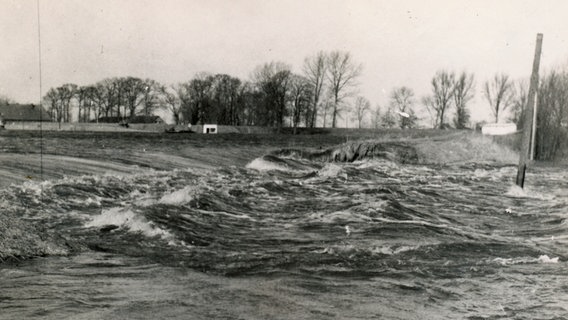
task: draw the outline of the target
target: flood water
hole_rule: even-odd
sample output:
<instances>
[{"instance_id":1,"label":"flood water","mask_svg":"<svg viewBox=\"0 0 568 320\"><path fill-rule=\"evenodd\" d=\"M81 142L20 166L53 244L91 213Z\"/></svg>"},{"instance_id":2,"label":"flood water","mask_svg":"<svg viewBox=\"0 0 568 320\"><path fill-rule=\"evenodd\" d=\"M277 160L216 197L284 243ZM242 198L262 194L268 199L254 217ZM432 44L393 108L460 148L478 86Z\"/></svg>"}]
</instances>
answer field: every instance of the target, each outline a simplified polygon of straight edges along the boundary
<instances>
[{"instance_id":1,"label":"flood water","mask_svg":"<svg viewBox=\"0 0 568 320\"><path fill-rule=\"evenodd\" d=\"M349 163L323 162L268 154L283 148L323 149L345 142L346 137L328 136L231 135L42 133L5 132L0 135L0 208L35 224L73 249L72 255L43 257L0 264L0 319L568 319L568 172L563 167L543 166L529 168L525 190L514 186L516 167L490 164L418 165L371 158Z\"/></svg>"}]
</instances>

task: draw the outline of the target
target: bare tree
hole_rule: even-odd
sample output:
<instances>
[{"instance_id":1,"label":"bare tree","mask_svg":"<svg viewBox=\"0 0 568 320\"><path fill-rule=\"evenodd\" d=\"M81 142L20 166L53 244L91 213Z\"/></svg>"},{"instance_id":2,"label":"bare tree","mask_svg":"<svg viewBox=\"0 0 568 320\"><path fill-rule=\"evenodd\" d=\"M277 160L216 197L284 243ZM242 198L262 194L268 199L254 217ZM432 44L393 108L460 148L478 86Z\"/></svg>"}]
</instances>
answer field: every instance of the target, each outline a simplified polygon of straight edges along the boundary
<instances>
[{"instance_id":1,"label":"bare tree","mask_svg":"<svg viewBox=\"0 0 568 320\"><path fill-rule=\"evenodd\" d=\"M502 74L496 74L492 80L485 82L483 91L486 98L490 106L492 113L495 118L495 122L498 123L500 113L504 112L507 109L513 104L513 84L508 75Z\"/></svg>"},{"instance_id":2,"label":"bare tree","mask_svg":"<svg viewBox=\"0 0 568 320\"><path fill-rule=\"evenodd\" d=\"M515 123L518 129L524 128L525 109L528 101L528 83L523 80L518 80L513 87L513 97L514 95L511 112L512 111L511 116L509 120Z\"/></svg>"},{"instance_id":3,"label":"bare tree","mask_svg":"<svg viewBox=\"0 0 568 320\"><path fill-rule=\"evenodd\" d=\"M561 157L566 160L566 150L568 150L568 133L566 129L568 125L568 72L556 70L545 76L544 76L539 87L537 121L536 142L535 146L536 154L536 158L540 160L553 160Z\"/></svg>"},{"instance_id":4,"label":"bare tree","mask_svg":"<svg viewBox=\"0 0 568 320\"><path fill-rule=\"evenodd\" d=\"M124 104L125 110L128 109L130 119L136 115L136 109L141 105L144 100L145 92L150 90L149 86L145 83L142 79L134 77L128 77L126 78L120 78L121 96L123 100L122 104Z\"/></svg>"},{"instance_id":5,"label":"bare tree","mask_svg":"<svg viewBox=\"0 0 568 320\"><path fill-rule=\"evenodd\" d=\"M59 122L61 117L61 105L59 100L57 90L54 88L50 88L43 98L43 105L45 105L48 112L52 121L56 121Z\"/></svg>"},{"instance_id":6,"label":"bare tree","mask_svg":"<svg viewBox=\"0 0 568 320\"><path fill-rule=\"evenodd\" d=\"M184 123L193 123L196 121L192 118L193 110L193 106L191 97L190 92L189 81L184 83L179 83L173 87L179 100L180 104L180 118L182 118Z\"/></svg>"},{"instance_id":7,"label":"bare tree","mask_svg":"<svg viewBox=\"0 0 568 320\"><path fill-rule=\"evenodd\" d=\"M313 88L310 106L306 113L306 126L315 128L317 120L317 115L321 97L323 90L323 86L326 74L327 67L326 62L326 55L323 51L319 51L316 55L305 59L303 68L304 74Z\"/></svg>"},{"instance_id":8,"label":"bare tree","mask_svg":"<svg viewBox=\"0 0 568 320\"><path fill-rule=\"evenodd\" d=\"M456 109L456 115L454 119L454 124L457 129L465 129L469 123L470 115L469 111L467 108L467 104L474 96L474 75L469 73L469 76L466 72L462 72L455 82L453 98Z\"/></svg>"},{"instance_id":9,"label":"bare tree","mask_svg":"<svg viewBox=\"0 0 568 320\"><path fill-rule=\"evenodd\" d=\"M160 97L163 102L163 106L169 111L171 112L174 118L174 121L176 125L180 124L181 120L181 105L182 107L181 101L177 93L176 87L172 86L162 86L159 88L160 92Z\"/></svg>"},{"instance_id":10,"label":"bare tree","mask_svg":"<svg viewBox=\"0 0 568 320\"><path fill-rule=\"evenodd\" d=\"M51 88L43 98L44 102L48 107L48 111L53 121L60 122L71 122L71 102L75 96L78 87L74 84L65 84L56 88Z\"/></svg>"},{"instance_id":11,"label":"bare tree","mask_svg":"<svg viewBox=\"0 0 568 320\"><path fill-rule=\"evenodd\" d=\"M261 95L256 88L254 84L249 81L246 81L241 84L239 91L239 106L238 110L239 116L238 116L240 123L247 125L257 125L257 111L258 105L260 105Z\"/></svg>"},{"instance_id":12,"label":"bare tree","mask_svg":"<svg viewBox=\"0 0 568 320\"><path fill-rule=\"evenodd\" d=\"M142 113L147 116L151 115L154 110L160 107L161 95L161 89L162 85L158 82L154 80L150 79L144 79L144 88L141 93L142 97L142 102L143 108Z\"/></svg>"},{"instance_id":13,"label":"bare tree","mask_svg":"<svg viewBox=\"0 0 568 320\"><path fill-rule=\"evenodd\" d=\"M381 125L386 128L393 128L398 125L396 124L400 121L398 121L398 117L399 116L395 115L395 111L393 106L389 106L386 111L385 111L381 117Z\"/></svg>"},{"instance_id":14,"label":"bare tree","mask_svg":"<svg viewBox=\"0 0 568 320\"><path fill-rule=\"evenodd\" d=\"M78 86L76 84L72 84L68 83L70 84L65 84L58 88L59 96L62 104L63 110L63 122L71 122L72 115L71 106L72 106L71 102L74 98L76 94Z\"/></svg>"},{"instance_id":15,"label":"bare tree","mask_svg":"<svg viewBox=\"0 0 568 320\"><path fill-rule=\"evenodd\" d=\"M322 126L325 128L327 124L327 121L329 114L333 108L333 102L329 99L327 99L322 102L321 114L323 119L322 124Z\"/></svg>"},{"instance_id":16,"label":"bare tree","mask_svg":"<svg viewBox=\"0 0 568 320\"><path fill-rule=\"evenodd\" d=\"M435 101L432 96L424 96L421 101L422 103L425 107L430 117L431 122L430 124L432 128L437 128L438 126L438 116L435 110Z\"/></svg>"},{"instance_id":17,"label":"bare tree","mask_svg":"<svg viewBox=\"0 0 568 320\"><path fill-rule=\"evenodd\" d=\"M454 91L455 74L445 71L438 71L432 79L431 81L432 89L432 95L428 97L423 98L423 104L425 104L431 116L434 116L434 127L443 129L445 126L445 116L451 105Z\"/></svg>"},{"instance_id":18,"label":"bare tree","mask_svg":"<svg viewBox=\"0 0 568 320\"><path fill-rule=\"evenodd\" d=\"M362 128L362 124L363 120L367 114L370 110L370 104L369 100L361 96L358 96L355 100L355 105L354 103L353 111L355 116L355 120L356 120L358 124L358 128Z\"/></svg>"},{"instance_id":19,"label":"bare tree","mask_svg":"<svg viewBox=\"0 0 568 320\"><path fill-rule=\"evenodd\" d=\"M93 84L88 86L83 86L78 88L76 92L76 97L78 104L78 122L89 122L91 119L91 115L94 108L96 96L97 95L96 88Z\"/></svg>"},{"instance_id":20,"label":"bare tree","mask_svg":"<svg viewBox=\"0 0 568 320\"><path fill-rule=\"evenodd\" d=\"M107 78L102 80L95 85L97 89L96 99L95 100L97 104L99 117L97 117L97 122L101 115L107 118L113 116L113 114L119 115L120 97L120 84L117 78Z\"/></svg>"},{"instance_id":21,"label":"bare tree","mask_svg":"<svg viewBox=\"0 0 568 320\"><path fill-rule=\"evenodd\" d=\"M413 109L414 98L414 94L413 90L407 87L403 86L404 87L395 88L392 90L390 98L390 107L388 112L389 116L394 116L394 112L397 112L399 115L399 124L400 128L409 128L414 126L417 120L417 118Z\"/></svg>"},{"instance_id":22,"label":"bare tree","mask_svg":"<svg viewBox=\"0 0 568 320\"><path fill-rule=\"evenodd\" d=\"M282 128L286 114L286 105L288 94L291 73L289 65L279 62L271 62L258 67L253 74L253 80L262 96L262 108L257 109L260 125L267 125L274 126Z\"/></svg>"},{"instance_id":23,"label":"bare tree","mask_svg":"<svg viewBox=\"0 0 568 320\"><path fill-rule=\"evenodd\" d=\"M371 118L372 124L372 128L377 129L381 127L381 108L379 104L378 103L372 113L372 120Z\"/></svg>"},{"instance_id":24,"label":"bare tree","mask_svg":"<svg viewBox=\"0 0 568 320\"><path fill-rule=\"evenodd\" d=\"M195 123L203 124L209 120L208 114L208 110L210 105L211 99L212 86L213 76L207 73L199 73L189 82L188 89L189 97L191 98L191 102L193 105L192 110L193 112L191 116Z\"/></svg>"},{"instance_id":25,"label":"bare tree","mask_svg":"<svg viewBox=\"0 0 568 320\"><path fill-rule=\"evenodd\" d=\"M352 94L353 87L357 85L356 80L360 75L362 70L362 66L355 63L348 52L333 51L329 54L328 61L327 78L329 82L329 86L333 104L332 117L332 127L336 128L337 118L341 112L341 106L345 99L347 97Z\"/></svg>"},{"instance_id":26,"label":"bare tree","mask_svg":"<svg viewBox=\"0 0 568 320\"><path fill-rule=\"evenodd\" d=\"M312 93L313 91L312 83L305 77L293 74L290 79L290 99L292 119L292 124L295 135L296 131L296 127L297 128L304 113L308 112Z\"/></svg>"},{"instance_id":27,"label":"bare tree","mask_svg":"<svg viewBox=\"0 0 568 320\"><path fill-rule=\"evenodd\" d=\"M238 125L239 121L238 107L238 103L241 84L241 80L226 74L218 74L213 77L213 91L212 96L213 107L216 109L215 112L217 116L217 123L227 125Z\"/></svg>"}]
</instances>

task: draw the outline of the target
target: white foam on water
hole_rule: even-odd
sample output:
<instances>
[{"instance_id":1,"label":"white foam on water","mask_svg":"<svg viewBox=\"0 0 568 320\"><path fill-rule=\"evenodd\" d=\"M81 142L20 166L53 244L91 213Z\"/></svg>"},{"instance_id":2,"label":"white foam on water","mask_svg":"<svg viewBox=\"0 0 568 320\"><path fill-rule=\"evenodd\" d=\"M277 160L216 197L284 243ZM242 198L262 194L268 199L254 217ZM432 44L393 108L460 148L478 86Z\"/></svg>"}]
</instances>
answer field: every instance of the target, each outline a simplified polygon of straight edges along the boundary
<instances>
[{"instance_id":1,"label":"white foam on water","mask_svg":"<svg viewBox=\"0 0 568 320\"><path fill-rule=\"evenodd\" d=\"M340 245L336 245L327 247L320 251L316 251L319 253L336 255L334 254L348 254L355 253L359 250L353 245L349 244L342 244Z\"/></svg>"},{"instance_id":2,"label":"white foam on water","mask_svg":"<svg viewBox=\"0 0 568 320\"><path fill-rule=\"evenodd\" d=\"M399 246L395 247L387 246L382 246L378 247L374 247L372 251L372 252L376 254L391 255L399 254L399 253L416 250L421 247L419 246Z\"/></svg>"},{"instance_id":3,"label":"white foam on water","mask_svg":"<svg viewBox=\"0 0 568 320\"><path fill-rule=\"evenodd\" d=\"M146 197L146 198L137 199L136 201L136 205L142 207L148 207L154 205L156 202L156 200L151 198Z\"/></svg>"},{"instance_id":4,"label":"white foam on water","mask_svg":"<svg viewBox=\"0 0 568 320\"><path fill-rule=\"evenodd\" d=\"M136 205L141 206L145 207L153 205L155 203L155 199L154 199L147 194L143 193L136 189L135 191L130 192L129 197L132 199L136 199Z\"/></svg>"},{"instance_id":5,"label":"white foam on water","mask_svg":"<svg viewBox=\"0 0 568 320\"><path fill-rule=\"evenodd\" d=\"M543 200L550 200L554 199L554 196L550 194L551 195L544 195L534 191L529 188L528 189L525 185L525 188L521 188L520 186L515 185L511 185L508 190L505 194L507 196L517 198L529 198Z\"/></svg>"},{"instance_id":6,"label":"white foam on water","mask_svg":"<svg viewBox=\"0 0 568 320\"><path fill-rule=\"evenodd\" d=\"M28 193L32 193L39 196L41 195L43 191L52 188L55 184L51 181L47 180L43 181L27 180L17 187L22 191Z\"/></svg>"},{"instance_id":7,"label":"white foam on water","mask_svg":"<svg viewBox=\"0 0 568 320\"><path fill-rule=\"evenodd\" d=\"M559 257L550 258L548 255L542 255L537 258L524 257L518 258L501 258L499 257L492 260L494 262L501 265L505 266L521 264L528 264L541 263L545 264L554 263L559 263Z\"/></svg>"},{"instance_id":8,"label":"white foam on water","mask_svg":"<svg viewBox=\"0 0 568 320\"><path fill-rule=\"evenodd\" d=\"M262 172L274 170L284 171L288 171L290 170L287 166L268 161L262 158L257 158L252 161L246 165L246 168L256 170Z\"/></svg>"},{"instance_id":9,"label":"white foam on water","mask_svg":"<svg viewBox=\"0 0 568 320\"><path fill-rule=\"evenodd\" d=\"M335 177L339 176L342 172L343 171L342 167L336 164L331 163L327 163L322 169L318 171L318 176L321 177ZM346 179L346 174L345 177Z\"/></svg>"},{"instance_id":10,"label":"white foam on water","mask_svg":"<svg viewBox=\"0 0 568 320\"><path fill-rule=\"evenodd\" d=\"M101 227L109 225L115 225L121 228L125 228L132 232L140 232L146 236L150 237L159 236L165 239L174 238L169 232L158 227L154 226L152 222L128 209L116 207L103 211L100 215L96 216L90 221L85 224L86 227Z\"/></svg>"},{"instance_id":11,"label":"white foam on water","mask_svg":"<svg viewBox=\"0 0 568 320\"><path fill-rule=\"evenodd\" d=\"M174 192L163 195L158 201L158 203L164 204L177 205L181 205L189 203L194 197L196 190L196 186L187 186L182 189L174 191Z\"/></svg>"},{"instance_id":12,"label":"white foam on water","mask_svg":"<svg viewBox=\"0 0 568 320\"><path fill-rule=\"evenodd\" d=\"M321 250L314 251L321 254L350 254L359 252L364 251L374 254L388 255L390 256L409 251L414 251L420 248L420 246L408 246L404 245L400 246L379 246L367 248L361 248L349 243L343 242L343 243L326 247Z\"/></svg>"},{"instance_id":13,"label":"white foam on water","mask_svg":"<svg viewBox=\"0 0 568 320\"><path fill-rule=\"evenodd\" d=\"M315 212L309 215L309 219L330 224L355 223L365 223L373 220L364 214L346 210L344 211L337 211L329 213ZM354 230L353 226L350 226L352 232ZM337 226L343 228L345 227Z\"/></svg>"},{"instance_id":14,"label":"white foam on water","mask_svg":"<svg viewBox=\"0 0 568 320\"><path fill-rule=\"evenodd\" d=\"M495 172L481 169L476 169L472 174L472 179L480 179L490 177L494 178Z\"/></svg>"},{"instance_id":15,"label":"white foam on water","mask_svg":"<svg viewBox=\"0 0 568 320\"><path fill-rule=\"evenodd\" d=\"M358 169L372 168L379 167L387 166L392 167L398 167L395 162L383 159L371 158L365 158L367 159L358 160L353 162L353 164L357 166Z\"/></svg>"},{"instance_id":16,"label":"white foam on water","mask_svg":"<svg viewBox=\"0 0 568 320\"><path fill-rule=\"evenodd\" d=\"M542 255L538 257L538 262L543 263L558 263L559 261L559 257L550 258L550 257L546 255Z\"/></svg>"},{"instance_id":17,"label":"white foam on water","mask_svg":"<svg viewBox=\"0 0 568 320\"><path fill-rule=\"evenodd\" d=\"M88 197L85 201L84 203L87 205L94 205L99 206L101 205L101 201L100 197L94 196L96 197Z\"/></svg>"},{"instance_id":18,"label":"white foam on water","mask_svg":"<svg viewBox=\"0 0 568 320\"><path fill-rule=\"evenodd\" d=\"M475 169L471 175L470 179L474 180L487 179L491 181L500 181L513 175L513 168L505 167L497 169Z\"/></svg>"}]
</instances>

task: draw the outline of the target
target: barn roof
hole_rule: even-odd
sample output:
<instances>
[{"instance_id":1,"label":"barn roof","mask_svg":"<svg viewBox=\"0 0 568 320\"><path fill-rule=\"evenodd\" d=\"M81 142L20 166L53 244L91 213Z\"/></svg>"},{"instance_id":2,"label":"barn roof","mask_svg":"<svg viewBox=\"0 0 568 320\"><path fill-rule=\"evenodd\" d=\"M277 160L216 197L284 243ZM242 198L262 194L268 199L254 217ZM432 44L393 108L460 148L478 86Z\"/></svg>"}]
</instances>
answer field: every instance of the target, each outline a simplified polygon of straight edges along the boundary
<instances>
[{"instance_id":1,"label":"barn roof","mask_svg":"<svg viewBox=\"0 0 568 320\"><path fill-rule=\"evenodd\" d=\"M51 118L47 112L41 106L32 104L5 104L0 106L0 117L5 121L51 121Z\"/></svg>"}]
</instances>

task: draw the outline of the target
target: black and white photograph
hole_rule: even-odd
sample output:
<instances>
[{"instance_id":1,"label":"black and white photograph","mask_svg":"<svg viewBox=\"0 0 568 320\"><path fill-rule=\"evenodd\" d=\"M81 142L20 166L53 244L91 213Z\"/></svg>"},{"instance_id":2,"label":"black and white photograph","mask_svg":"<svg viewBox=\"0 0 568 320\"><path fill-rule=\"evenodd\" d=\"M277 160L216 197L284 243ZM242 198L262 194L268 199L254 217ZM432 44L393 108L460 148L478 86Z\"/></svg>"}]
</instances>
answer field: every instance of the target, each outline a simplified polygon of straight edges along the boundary
<instances>
[{"instance_id":1,"label":"black and white photograph","mask_svg":"<svg viewBox=\"0 0 568 320\"><path fill-rule=\"evenodd\" d=\"M0 0L0 320L190 319L261 320L439 320L568 320L568 2L561 0L430 0Z\"/></svg>"}]
</instances>

